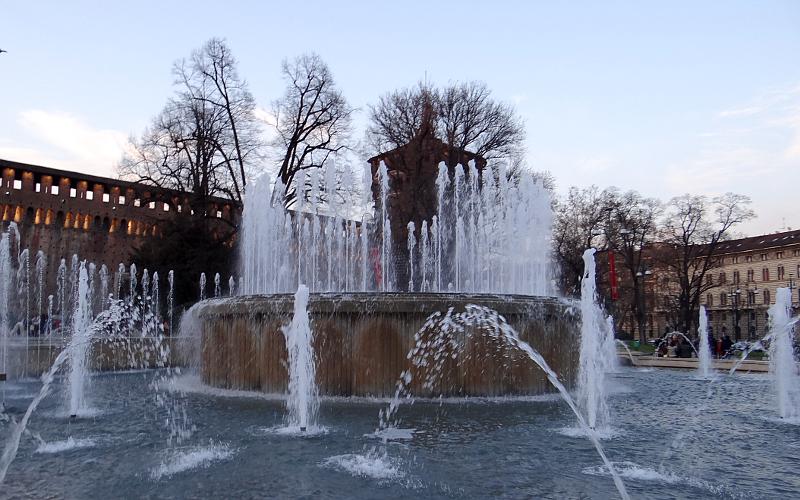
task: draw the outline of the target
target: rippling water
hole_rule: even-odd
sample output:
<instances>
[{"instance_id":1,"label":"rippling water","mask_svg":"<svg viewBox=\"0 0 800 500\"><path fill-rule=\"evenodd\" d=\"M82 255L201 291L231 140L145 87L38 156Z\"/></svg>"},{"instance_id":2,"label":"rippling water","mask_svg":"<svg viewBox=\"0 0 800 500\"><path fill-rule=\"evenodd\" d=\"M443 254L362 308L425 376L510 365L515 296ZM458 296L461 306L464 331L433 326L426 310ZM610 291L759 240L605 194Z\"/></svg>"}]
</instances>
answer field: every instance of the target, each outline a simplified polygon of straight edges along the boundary
<instances>
[{"instance_id":1,"label":"rippling water","mask_svg":"<svg viewBox=\"0 0 800 500\"><path fill-rule=\"evenodd\" d=\"M425 401L400 408L401 436L386 445L374 435L382 401L323 399L319 421L326 431L310 436L264 431L281 427L286 412L281 400L244 393L201 389L191 377L180 379L181 386L198 389L186 395L189 415L197 430L188 441L167 449L165 431L149 385L155 372L95 375L89 402L98 413L70 421L58 407L63 398L49 396L32 419L17 456L0 488L0 497L17 498L237 498L266 497L289 498L615 498L618 491L587 438L565 431L576 424L567 406L552 397L448 402ZM695 379L693 373L661 370L645 372L627 369L613 377L611 407L614 431L603 443L633 498L800 498L800 426L778 422L766 375L739 375L710 382ZM38 381L8 382L5 394L8 413L18 420L39 385ZM0 438L4 442L10 432L10 424L0 418ZM54 391L63 390L63 380L58 380Z\"/></svg>"}]
</instances>

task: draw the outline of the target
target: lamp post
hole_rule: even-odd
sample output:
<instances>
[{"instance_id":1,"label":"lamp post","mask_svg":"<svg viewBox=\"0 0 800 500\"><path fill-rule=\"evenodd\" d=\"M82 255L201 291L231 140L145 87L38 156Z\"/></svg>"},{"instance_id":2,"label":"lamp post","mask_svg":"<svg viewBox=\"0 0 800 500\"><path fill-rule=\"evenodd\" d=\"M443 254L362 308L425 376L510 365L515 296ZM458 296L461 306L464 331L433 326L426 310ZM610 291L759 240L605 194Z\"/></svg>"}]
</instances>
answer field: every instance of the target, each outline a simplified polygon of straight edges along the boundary
<instances>
[{"instance_id":1,"label":"lamp post","mask_svg":"<svg viewBox=\"0 0 800 500\"><path fill-rule=\"evenodd\" d=\"M641 321L645 322L647 316L645 311L646 305L645 295L646 279L652 275L652 271L648 269L644 269L636 272L636 278L641 280L641 287L637 289L639 290L637 301L640 301L638 307L641 317ZM642 326L643 331L646 329ZM651 331L652 329L652 323L651 325Z\"/></svg>"},{"instance_id":2,"label":"lamp post","mask_svg":"<svg viewBox=\"0 0 800 500\"><path fill-rule=\"evenodd\" d=\"M639 284L639 272L636 272L632 278L633 279L634 301L636 308L634 320L639 331L639 337L642 344L646 343L646 336L642 325L643 321L642 304L641 290ZM629 239L633 231L621 227L618 233L623 241L623 246L625 253L625 259L627 264L629 265L633 258L633 252L632 248L629 244Z\"/></svg>"},{"instance_id":3,"label":"lamp post","mask_svg":"<svg viewBox=\"0 0 800 500\"><path fill-rule=\"evenodd\" d=\"M739 298L741 294L741 290L737 288L732 287L727 295L731 300L731 304L733 315L733 323L734 337L736 341L740 341L739 314Z\"/></svg>"},{"instance_id":4,"label":"lamp post","mask_svg":"<svg viewBox=\"0 0 800 500\"><path fill-rule=\"evenodd\" d=\"M747 320L748 332L747 339L752 341L755 337L755 328L752 323L753 323L755 307L755 301L756 295L761 291L756 287L750 289L748 283L745 290L747 298L746 303L747 308L747 312L748 322Z\"/></svg>"}]
</instances>

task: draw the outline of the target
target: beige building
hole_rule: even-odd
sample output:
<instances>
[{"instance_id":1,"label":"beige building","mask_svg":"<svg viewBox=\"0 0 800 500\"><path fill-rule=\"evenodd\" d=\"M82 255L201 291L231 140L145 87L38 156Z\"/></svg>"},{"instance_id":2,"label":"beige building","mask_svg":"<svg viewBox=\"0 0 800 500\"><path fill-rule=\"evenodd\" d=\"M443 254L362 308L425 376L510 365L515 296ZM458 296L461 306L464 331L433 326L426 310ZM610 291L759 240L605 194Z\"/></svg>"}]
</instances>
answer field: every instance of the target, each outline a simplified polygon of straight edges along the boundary
<instances>
[{"instance_id":1,"label":"beige building","mask_svg":"<svg viewBox=\"0 0 800 500\"><path fill-rule=\"evenodd\" d=\"M706 275L707 283L712 286L704 295L701 303L706 306L713 335L717 337L726 332L733 340L762 338L768 329L768 307L775 303L776 290L781 287L792 288L792 307L795 315L800 307L800 292L798 285L800 274L800 230L795 230L728 241L719 246L718 254L722 264Z\"/></svg>"}]
</instances>

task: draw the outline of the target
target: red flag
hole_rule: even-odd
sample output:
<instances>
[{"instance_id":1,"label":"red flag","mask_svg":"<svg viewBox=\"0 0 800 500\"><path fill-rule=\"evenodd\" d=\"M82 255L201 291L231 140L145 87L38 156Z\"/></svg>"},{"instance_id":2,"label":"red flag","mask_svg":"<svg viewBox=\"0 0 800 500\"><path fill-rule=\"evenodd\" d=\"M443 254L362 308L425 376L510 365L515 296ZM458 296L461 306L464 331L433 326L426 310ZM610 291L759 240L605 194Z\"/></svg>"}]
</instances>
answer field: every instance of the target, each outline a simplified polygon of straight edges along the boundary
<instances>
[{"instance_id":1,"label":"red flag","mask_svg":"<svg viewBox=\"0 0 800 500\"><path fill-rule=\"evenodd\" d=\"M618 300L618 287L616 271L615 266L615 255L613 251L608 251L609 267L610 292L612 300Z\"/></svg>"}]
</instances>

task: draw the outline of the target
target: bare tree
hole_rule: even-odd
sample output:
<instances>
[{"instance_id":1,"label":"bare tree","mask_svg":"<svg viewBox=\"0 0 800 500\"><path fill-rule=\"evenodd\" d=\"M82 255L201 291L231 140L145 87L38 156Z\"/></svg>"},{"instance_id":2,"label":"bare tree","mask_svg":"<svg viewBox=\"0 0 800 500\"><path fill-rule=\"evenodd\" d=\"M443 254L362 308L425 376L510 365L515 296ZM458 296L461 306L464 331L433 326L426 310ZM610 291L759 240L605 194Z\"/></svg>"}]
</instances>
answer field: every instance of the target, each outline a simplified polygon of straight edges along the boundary
<instances>
[{"instance_id":1,"label":"bare tree","mask_svg":"<svg viewBox=\"0 0 800 500\"><path fill-rule=\"evenodd\" d=\"M686 194L669 200L662 225L661 242L659 256L660 264L671 276L671 280L675 285L672 290L672 301L677 308L675 327L684 332L690 331L696 323L697 313L703 293L715 285L705 278L711 270L720 265L716 255L719 244L729 238L737 225L754 217L754 212L749 208L750 200L747 196L730 193L710 200L704 196Z\"/></svg>"},{"instance_id":2,"label":"bare tree","mask_svg":"<svg viewBox=\"0 0 800 500\"><path fill-rule=\"evenodd\" d=\"M642 197L637 191L628 191L620 195L614 195L610 201L612 208L604 230L609 249L622 257L622 264L628 275L628 282L630 287L629 306L636 324L641 342L646 342L645 290L647 278L652 275L652 270L645 261L649 247L657 235L658 229L658 219L662 210L661 202L655 199Z\"/></svg>"},{"instance_id":3,"label":"bare tree","mask_svg":"<svg viewBox=\"0 0 800 500\"><path fill-rule=\"evenodd\" d=\"M616 194L613 189L600 190L596 185L583 189L571 187L565 199L556 203L553 227L553 237L554 253L559 271L560 288L564 294L577 294L580 289L580 282L584 267L582 257L584 250L593 246L601 250L608 248L604 232Z\"/></svg>"},{"instance_id":4,"label":"bare tree","mask_svg":"<svg viewBox=\"0 0 800 500\"><path fill-rule=\"evenodd\" d=\"M287 85L284 96L272 104L276 120L277 137L274 144L280 155L278 176L285 187L284 204L292 205L298 195L293 181L300 170L323 167L334 155L347 149L350 130L350 122L353 111L336 85L328 67L317 54L307 54L283 63L282 72Z\"/></svg>"},{"instance_id":5,"label":"bare tree","mask_svg":"<svg viewBox=\"0 0 800 500\"><path fill-rule=\"evenodd\" d=\"M202 50L195 51L191 58L191 65L188 72L183 62L179 73L191 97L205 99L214 106L223 109L228 119L230 134L228 147L220 147L220 154L224 155L237 198L240 203L253 163L262 158L261 126L255 116L255 101L246 83L238 74L236 61L223 39L213 38L205 44ZM211 92L200 92L196 90L199 84L206 85L210 83L215 87Z\"/></svg>"},{"instance_id":6,"label":"bare tree","mask_svg":"<svg viewBox=\"0 0 800 500\"><path fill-rule=\"evenodd\" d=\"M505 160L513 163L521 154L525 134L522 122L511 105L493 100L490 91L483 82L454 83L439 90L422 82L412 87L391 92L380 97L377 104L370 107L370 125L367 131L368 142L376 154L403 146L423 132L431 132L449 146L449 160L457 159L462 151L467 150L480 156L486 160Z\"/></svg>"},{"instance_id":7,"label":"bare tree","mask_svg":"<svg viewBox=\"0 0 800 500\"><path fill-rule=\"evenodd\" d=\"M138 181L160 187L190 192L192 209L195 214L204 214L208 198L213 196L229 198L241 204L250 168L260 157L261 142L258 122L254 115L255 103L244 81L237 74L235 60L222 40L212 39L188 58L180 60L173 67L177 92L141 136L131 140L132 147L123 158L119 167L120 174Z\"/></svg>"},{"instance_id":8,"label":"bare tree","mask_svg":"<svg viewBox=\"0 0 800 500\"><path fill-rule=\"evenodd\" d=\"M525 136L524 128L512 105L495 101L491 97L491 93L485 83L472 81L448 86L438 92L436 102L436 112L444 140L452 150L469 150L487 160L504 159L510 160L519 157Z\"/></svg>"}]
</instances>

